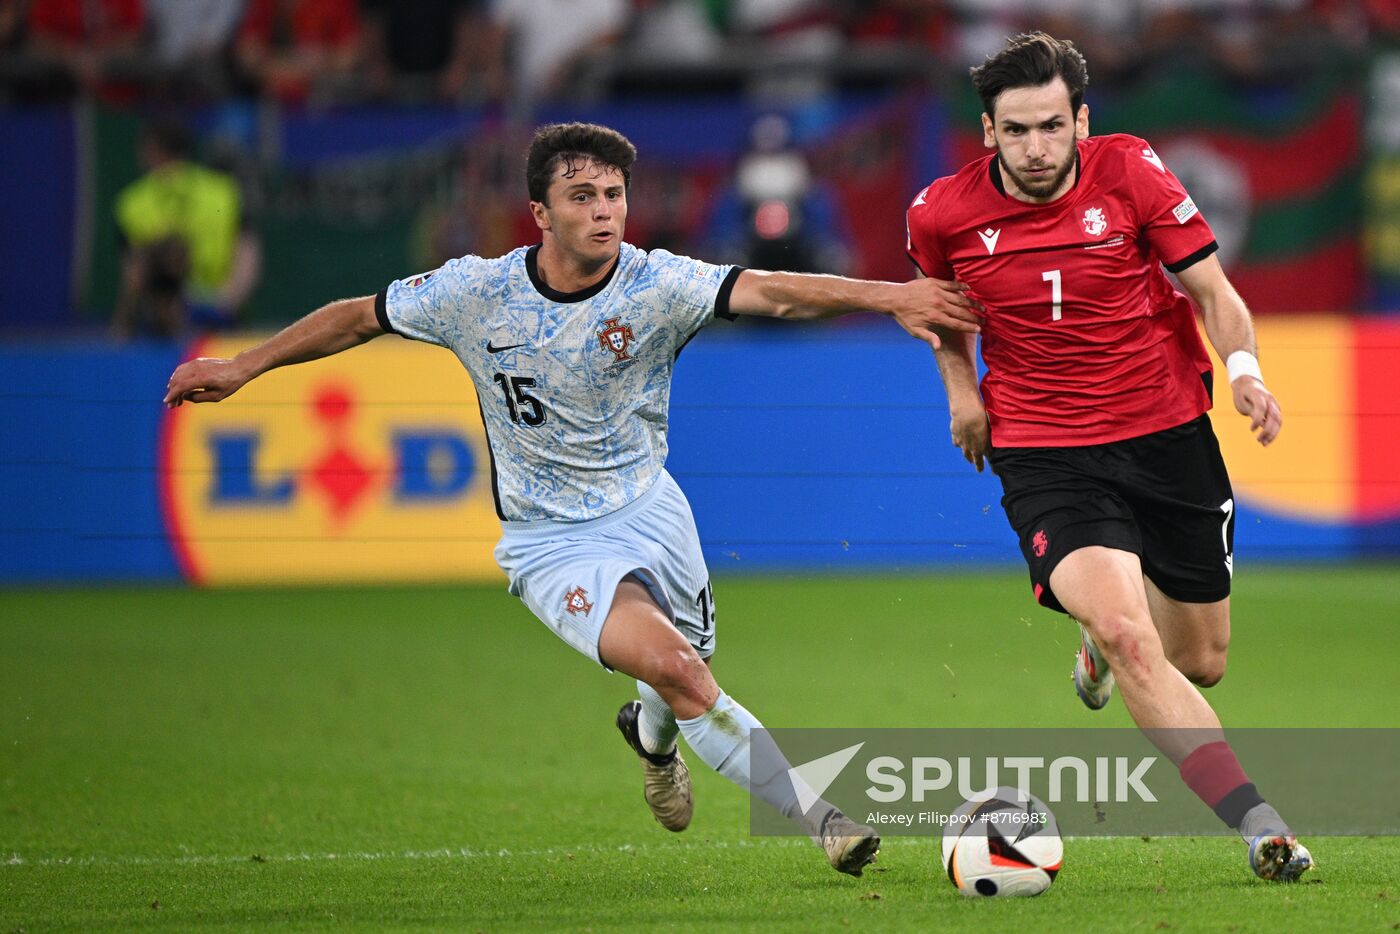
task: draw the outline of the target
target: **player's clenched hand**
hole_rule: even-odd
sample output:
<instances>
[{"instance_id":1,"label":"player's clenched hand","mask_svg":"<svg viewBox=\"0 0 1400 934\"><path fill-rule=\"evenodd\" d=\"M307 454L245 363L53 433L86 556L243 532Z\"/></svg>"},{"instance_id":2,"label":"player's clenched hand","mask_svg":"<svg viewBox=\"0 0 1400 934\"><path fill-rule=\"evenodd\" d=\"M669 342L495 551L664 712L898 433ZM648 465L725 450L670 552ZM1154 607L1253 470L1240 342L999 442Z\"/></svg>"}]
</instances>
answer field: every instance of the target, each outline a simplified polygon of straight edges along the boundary
<instances>
[{"instance_id":1,"label":"player's clenched hand","mask_svg":"<svg viewBox=\"0 0 1400 934\"><path fill-rule=\"evenodd\" d=\"M980 331L980 320L984 310L981 303L967 294L968 286L960 282L927 278L919 278L904 285L906 293L900 307L895 310L894 316L907 332L937 349L942 345L933 328L940 327L951 330L973 333Z\"/></svg>"},{"instance_id":2,"label":"player's clenched hand","mask_svg":"<svg viewBox=\"0 0 1400 934\"><path fill-rule=\"evenodd\" d=\"M1269 445L1278 435L1283 424L1280 404L1262 382L1252 376L1242 375L1232 382L1232 390L1235 407L1239 413L1251 419L1250 430L1257 433L1256 437L1261 445Z\"/></svg>"},{"instance_id":3,"label":"player's clenched hand","mask_svg":"<svg viewBox=\"0 0 1400 934\"><path fill-rule=\"evenodd\" d=\"M198 358L179 365L171 376L164 399L166 407L175 407L186 401L199 403L221 401L234 393L248 380L233 360L214 358Z\"/></svg>"},{"instance_id":4,"label":"player's clenched hand","mask_svg":"<svg viewBox=\"0 0 1400 934\"><path fill-rule=\"evenodd\" d=\"M979 473L983 470L986 457L990 449L990 430L985 408L979 404L953 408L951 412L950 429L953 444L961 449L964 457Z\"/></svg>"}]
</instances>

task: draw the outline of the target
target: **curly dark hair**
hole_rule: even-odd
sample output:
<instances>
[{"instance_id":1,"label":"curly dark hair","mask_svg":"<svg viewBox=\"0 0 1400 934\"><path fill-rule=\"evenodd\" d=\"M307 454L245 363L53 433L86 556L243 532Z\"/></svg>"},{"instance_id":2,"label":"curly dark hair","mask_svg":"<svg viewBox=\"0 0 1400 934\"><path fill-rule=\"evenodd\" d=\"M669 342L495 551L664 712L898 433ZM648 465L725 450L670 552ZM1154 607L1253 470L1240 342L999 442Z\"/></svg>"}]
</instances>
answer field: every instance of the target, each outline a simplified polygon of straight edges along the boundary
<instances>
[{"instance_id":1,"label":"curly dark hair","mask_svg":"<svg viewBox=\"0 0 1400 934\"><path fill-rule=\"evenodd\" d=\"M530 200L547 204L548 188L561 160L568 165L570 174L579 171L589 162L615 167L621 172L625 186L630 186L630 169L636 158L636 148L624 135L610 128L595 124L576 122L541 126L537 131L526 154L526 180Z\"/></svg>"},{"instance_id":2,"label":"curly dark hair","mask_svg":"<svg viewBox=\"0 0 1400 934\"><path fill-rule=\"evenodd\" d=\"M1056 39L1041 31L1015 35L1004 49L986 59L982 65L971 69L972 81L988 116L993 116L996 98L1007 89L1044 86L1058 77L1063 79L1069 91L1072 115L1078 115L1088 83L1087 64L1082 54L1070 40Z\"/></svg>"}]
</instances>

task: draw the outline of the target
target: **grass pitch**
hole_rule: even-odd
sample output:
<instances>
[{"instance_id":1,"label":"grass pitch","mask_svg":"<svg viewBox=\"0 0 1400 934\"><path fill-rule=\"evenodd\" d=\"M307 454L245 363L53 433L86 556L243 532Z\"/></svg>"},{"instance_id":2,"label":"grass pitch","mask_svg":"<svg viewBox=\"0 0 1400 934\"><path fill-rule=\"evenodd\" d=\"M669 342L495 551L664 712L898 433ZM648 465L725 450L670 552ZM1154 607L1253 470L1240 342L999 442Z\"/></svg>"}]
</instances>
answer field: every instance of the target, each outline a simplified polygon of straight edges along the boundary
<instances>
[{"instance_id":1,"label":"grass pitch","mask_svg":"<svg viewBox=\"0 0 1400 934\"><path fill-rule=\"evenodd\" d=\"M749 838L746 796L693 761L698 809L691 830L672 836L653 823L640 796L640 771L610 722L633 686L577 657L498 587L197 592L187 590L0 591L0 932L98 928L584 930L653 928L815 930L1390 930L1400 924L1400 840L1310 838L1320 868L1301 886L1266 886L1247 873L1240 844L1231 838L1067 840L1065 869L1047 895L1031 900L964 900L942 876L933 839L890 839L864 879L836 875L806 840ZM1129 726L1121 702L1094 716L1081 708L1067 678L1078 630L1061 617L1032 607L1020 572L952 576L720 579L718 680L770 726ZM1394 688L1400 596L1395 568L1249 571L1237 580L1230 674L1208 696L1231 726L1400 727Z\"/></svg>"}]
</instances>

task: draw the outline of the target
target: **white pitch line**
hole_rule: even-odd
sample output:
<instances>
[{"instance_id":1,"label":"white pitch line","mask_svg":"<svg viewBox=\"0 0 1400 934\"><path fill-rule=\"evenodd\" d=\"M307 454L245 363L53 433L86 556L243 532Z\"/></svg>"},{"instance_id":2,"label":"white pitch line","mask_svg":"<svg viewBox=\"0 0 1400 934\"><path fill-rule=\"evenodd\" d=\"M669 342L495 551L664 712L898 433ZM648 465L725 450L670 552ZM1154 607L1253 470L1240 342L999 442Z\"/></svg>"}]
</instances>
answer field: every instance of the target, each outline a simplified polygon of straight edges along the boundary
<instances>
[{"instance_id":1,"label":"white pitch line","mask_svg":"<svg viewBox=\"0 0 1400 934\"><path fill-rule=\"evenodd\" d=\"M122 856L32 857L14 853L0 859L2 866L76 867L173 866L228 865L249 863L366 862L398 860L453 860L539 858L570 856L576 854L601 854L637 852L662 853L775 847L814 846L809 839L795 837L774 837L727 841L722 840L661 845L642 844L558 846L532 849L449 847L431 849L375 852L371 851L241 855ZM885 840L886 847L895 841Z\"/></svg>"}]
</instances>

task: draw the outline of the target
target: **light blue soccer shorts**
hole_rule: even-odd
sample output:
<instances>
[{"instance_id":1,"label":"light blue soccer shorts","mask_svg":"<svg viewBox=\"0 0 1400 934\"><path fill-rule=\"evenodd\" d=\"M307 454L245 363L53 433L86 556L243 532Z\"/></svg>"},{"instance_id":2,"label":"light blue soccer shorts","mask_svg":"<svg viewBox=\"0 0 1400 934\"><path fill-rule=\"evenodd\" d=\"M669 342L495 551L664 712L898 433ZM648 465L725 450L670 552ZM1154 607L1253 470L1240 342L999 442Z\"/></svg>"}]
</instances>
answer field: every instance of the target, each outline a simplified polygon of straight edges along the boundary
<instances>
[{"instance_id":1,"label":"light blue soccer shorts","mask_svg":"<svg viewBox=\"0 0 1400 934\"><path fill-rule=\"evenodd\" d=\"M608 515L579 523L539 522L503 522L503 535L495 550L495 559L508 576L511 593L519 597L534 614L569 645L600 664L598 642L619 582L635 574L702 658L710 657L715 647L714 608L709 579L690 506L673 478L664 469L650 489L636 500Z\"/></svg>"}]
</instances>

